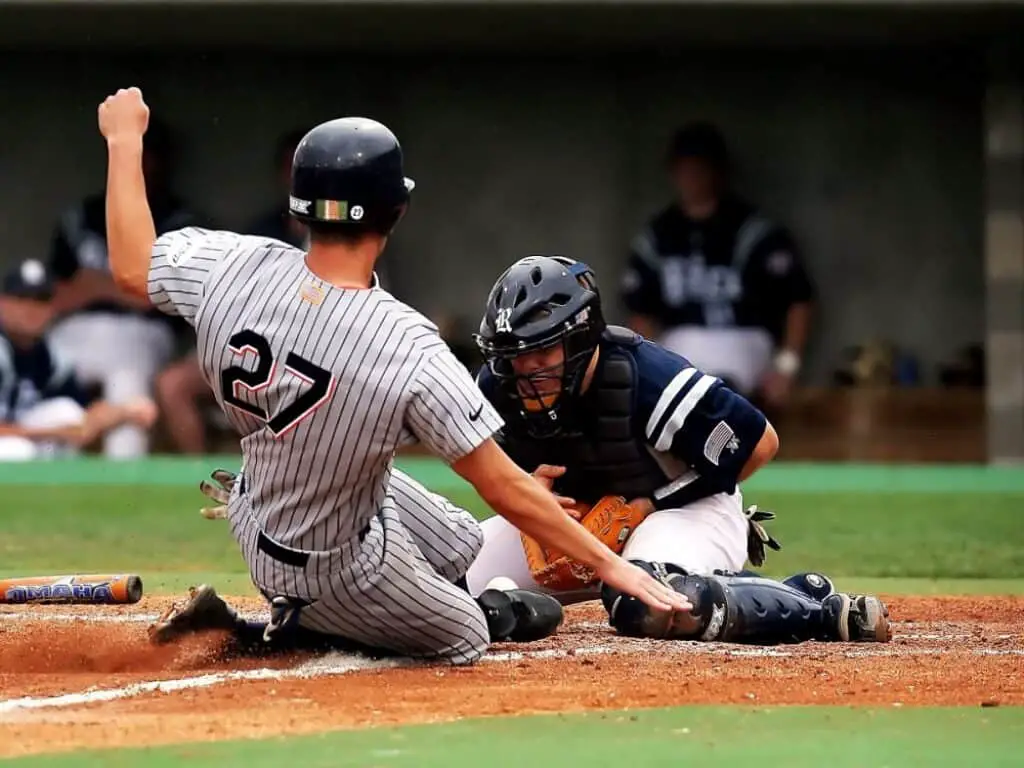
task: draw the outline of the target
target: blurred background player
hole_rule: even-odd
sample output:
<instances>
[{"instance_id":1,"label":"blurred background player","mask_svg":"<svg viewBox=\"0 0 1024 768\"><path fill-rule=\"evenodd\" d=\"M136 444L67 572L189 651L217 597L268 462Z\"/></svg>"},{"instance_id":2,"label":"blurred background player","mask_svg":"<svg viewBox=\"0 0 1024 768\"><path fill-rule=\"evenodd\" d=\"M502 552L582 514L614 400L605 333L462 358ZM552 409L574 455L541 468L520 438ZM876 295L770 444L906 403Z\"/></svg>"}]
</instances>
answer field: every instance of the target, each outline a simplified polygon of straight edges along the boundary
<instances>
[{"instance_id":1,"label":"blurred background player","mask_svg":"<svg viewBox=\"0 0 1024 768\"><path fill-rule=\"evenodd\" d=\"M287 203L287 197L291 182L292 166L295 152L305 133L302 129L290 131L279 137L274 149L273 164L276 192L275 203L252 219L244 231L249 234L276 239L303 250L308 250L309 242L309 231L305 224L289 214Z\"/></svg>"},{"instance_id":2,"label":"blurred background player","mask_svg":"<svg viewBox=\"0 0 1024 768\"><path fill-rule=\"evenodd\" d=\"M147 398L137 398L117 405L101 400L90 402L71 367L46 341L44 333L53 315L52 304L53 286L43 262L29 259L5 274L0 292L0 461L23 461L73 455L119 425L129 424L148 431L156 417L156 405Z\"/></svg>"},{"instance_id":3,"label":"blurred background player","mask_svg":"<svg viewBox=\"0 0 1024 768\"><path fill-rule=\"evenodd\" d=\"M727 381L738 392L770 408L784 405L799 370L811 322L812 285L789 232L767 219L730 188L730 158L722 135L712 124L697 122L681 127L672 138L665 159L677 199L653 217L644 230L635 237L622 285L623 301L632 314L629 324L634 330L693 361L700 368Z\"/></svg>"},{"instance_id":4,"label":"blurred background player","mask_svg":"<svg viewBox=\"0 0 1024 768\"><path fill-rule=\"evenodd\" d=\"M779 547L760 525L757 507L744 511L740 484L773 459L779 446L775 430L758 408L685 359L621 327L606 326L595 276L587 265L562 257L530 256L517 262L498 279L489 295L478 339L487 364L478 377L479 386L505 421L498 440L512 459L555 493L560 502L577 520L605 495L620 496L630 504L589 529L628 560L656 575L691 600L693 612L654 611L606 584L599 592L614 628L630 636L711 640L768 644L798 640L889 641L887 610L877 597L837 593L827 576L801 573L781 583L743 572L747 560L763 565L764 545ZM484 546L466 575L471 591L499 576L573 600L598 597L599 581L578 571L554 573L563 555L525 554L538 548L499 518L484 521Z\"/></svg>"},{"instance_id":5,"label":"blurred background player","mask_svg":"<svg viewBox=\"0 0 1024 768\"><path fill-rule=\"evenodd\" d=\"M89 196L62 216L52 238L51 269L57 283L52 307L58 318L48 335L51 343L67 361L84 387L98 389L103 399L113 404L124 404L153 396L154 377L173 357L177 334L187 329L119 288L111 278L107 249L104 195L102 191ZM170 189L174 150L168 127L156 122L146 146L144 162L147 190L158 234L196 223L196 218ZM149 452L149 431L133 422L110 431L104 440L104 454L111 459L139 458Z\"/></svg>"},{"instance_id":6,"label":"blurred background player","mask_svg":"<svg viewBox=\"0 0 1024 768\"><path fill-rule=\"evenodd\" d=\"M223 426L227 426L216 404L209 386L202 375L194 345L185 355L162 370L156 380L156 392L161 412L165 415L164 424L176 450L184 454L201 455L208 451L208 423L214 421ZM242 231L246 233L275 239L304 250L308 248L308 230L305 224L291 216L285 203L279 202L258 214ZM273 158L274 181L279 200L286 201L291 179L292 163L295 151L305 132L295 129L281 136L275 146Z\"/></svg>"}]
</instances>

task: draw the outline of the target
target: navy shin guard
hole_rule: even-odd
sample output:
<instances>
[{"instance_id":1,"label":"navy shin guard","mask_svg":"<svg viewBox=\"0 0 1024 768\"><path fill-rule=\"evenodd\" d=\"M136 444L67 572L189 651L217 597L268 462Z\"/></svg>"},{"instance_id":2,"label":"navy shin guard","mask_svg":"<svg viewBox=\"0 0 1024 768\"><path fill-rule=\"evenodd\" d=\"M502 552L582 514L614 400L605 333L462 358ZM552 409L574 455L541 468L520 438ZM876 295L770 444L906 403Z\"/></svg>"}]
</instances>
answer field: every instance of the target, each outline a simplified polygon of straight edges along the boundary
<instances>
[{"instance_id":1,"label":"navy shin guard","mask_svg":"<svg viewBox=\"0 0 1024 768\"><path fill-rule=\"evenodd\" d=\"M824 615L821 601L812 593L827 594L832 590L831 582L815 574L801 574L784 583L755 576L728 575L700 576L689 575L674 566L636 562L640 566L688 598L694 607L690 612L659 612L648 609L643 603L616 590L602 589L602 598L612 626L622 634L630 636L683 639L767 645L799 642L816 639L834 639L833 623Z\"/></svg>"},{"instance_id":2,"label":"navy shin guard","mask_svg":"<svg viewBox=\"0 0 1024 768\"><path fill-rule=\"evenodd\" d=\"M768 645L800 642L816 639L826 639L826 629L821 602L795 587L765 578L736 576L732 577L712 577L708 580L716 583L719 588L708 591L720 600L711 605L711 622L715 624L718 614L724 613L720 629L712 634L710 625L705 634L711 634L706 639L726 642Z\"/></svg>"}]
</instances>

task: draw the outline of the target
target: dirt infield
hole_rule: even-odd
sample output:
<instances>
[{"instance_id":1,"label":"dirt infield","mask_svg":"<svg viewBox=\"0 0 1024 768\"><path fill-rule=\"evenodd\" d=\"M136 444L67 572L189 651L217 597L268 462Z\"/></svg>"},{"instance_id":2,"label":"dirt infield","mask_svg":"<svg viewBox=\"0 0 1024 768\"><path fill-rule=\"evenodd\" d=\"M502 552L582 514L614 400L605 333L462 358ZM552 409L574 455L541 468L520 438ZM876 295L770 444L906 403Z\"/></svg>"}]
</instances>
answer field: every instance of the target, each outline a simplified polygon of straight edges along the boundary
<instances>
[{"instance_id":1,"label":"dirt infield","mask_svg":"<svg viewBox=\"0 0 1024 768\"><path fill-rule=\"evenodd\" d=\"M0 756L111 746L125 746L314 732L330 729L453 720L468 716L659 706L691 703L903 705L932 704L994 706L1024 703L1024 598L996 597L912 598L888 598L896 634L891 645L807 644L769 648L629 640L612 635L597 604L571 608L561 634L540 644L496 646L484 661L469 669L379 662L342 654L239 661L218 659L219 638L207 636L170 648L152 648L145 640L145 625L167 602L149 598L136 606L112 608L50 607L0 610ZM255 613L259 604L232 601Z\"/></svg>"}]
</instances>

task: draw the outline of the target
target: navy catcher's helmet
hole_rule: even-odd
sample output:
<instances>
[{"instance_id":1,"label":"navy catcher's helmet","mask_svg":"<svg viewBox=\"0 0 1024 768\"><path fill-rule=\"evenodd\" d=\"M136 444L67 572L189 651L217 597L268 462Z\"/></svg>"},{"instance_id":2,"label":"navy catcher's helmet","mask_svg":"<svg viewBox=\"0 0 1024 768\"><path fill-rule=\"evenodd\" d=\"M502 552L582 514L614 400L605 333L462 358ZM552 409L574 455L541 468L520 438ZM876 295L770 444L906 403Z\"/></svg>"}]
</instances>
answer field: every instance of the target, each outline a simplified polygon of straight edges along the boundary
<instances>
[{"instance_id":1,"label":"navy catcher's helmet","mask_svg":"<svg viewBox=\"0 0 1024 768\"><path fill-rule=\"evenodd\" d=\"M586 264L561 256L532 255L515 262L498 280L491 290L476 341L502 393L516 404L528 431L537 436L549 436L562 431L566 420L566 411L581 392L585 374L605 328L599 293L593 271ZM516 374L512 361L525 354L550 348L562 344L563 359L560 364ZM548 385L555 379L559 385L555 391Z\"/></svg>"},{"instance_id":2,"label":"navy catcher's helmet","mask_svg":"<svg viewBox=\"0 0 1024 768\"><path fill-rule=\"evenodd\" d=\"M398 219L399 210L408 200L415 183L404 175L402 150L396 136L383 124L367 118L345 117L322 123L307 133L296 147L292 165L289 210L294 217L314 227L324 225L329 228L359 226L386 234Z\"/></svg>"}]
</instances>

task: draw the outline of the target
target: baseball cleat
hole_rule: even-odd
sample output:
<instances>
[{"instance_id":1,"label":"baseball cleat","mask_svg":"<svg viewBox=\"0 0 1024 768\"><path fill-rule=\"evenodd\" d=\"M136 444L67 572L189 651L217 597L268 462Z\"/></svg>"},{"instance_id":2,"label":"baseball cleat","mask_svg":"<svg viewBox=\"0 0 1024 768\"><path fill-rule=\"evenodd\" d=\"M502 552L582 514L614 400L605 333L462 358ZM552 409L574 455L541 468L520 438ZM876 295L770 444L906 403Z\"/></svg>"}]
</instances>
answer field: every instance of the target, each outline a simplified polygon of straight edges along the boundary
<instances>
[{"instance_id":1,"label":"baseball cleat","mask_svg":"<svg viewBox=\"0 0 1024 768\"><path fill-rule=\"evenodd\" d=\"M208 585L190 588L189 600L183 605L176 603L166 610L155 623L148 628L149 640L155 644L165 644L183 635L212 630L234 630L242 621L235 610L217 595L213 587Z\"/></svg>"},{"instance_id":2,"label":"baseball cleat","mask_svg":"<svg viewBox=\"0 0 1024 768\"><path fill-rule=\"evenodd\" d=\"M540 640L553 635L561 624L564 616L561 604L551 596L522 589L501 590L487 589L476 598L484 612L490 633L490 641L530 642Z\"/></svg>"},{"instance_id":3,"label":"baseball cleat","mask_svg":"<svg viewBox=\"0 0 1024 768\"><path fill-rule=\"evenodd\" d=\"M867 595L853 595L842 593L836 593L827 597L822 603L826 622L833 624L830 628L836 636L837 640L844 642L889 642L892 636L888 608L878 597Z\"/></svg>"}]
</instances>

